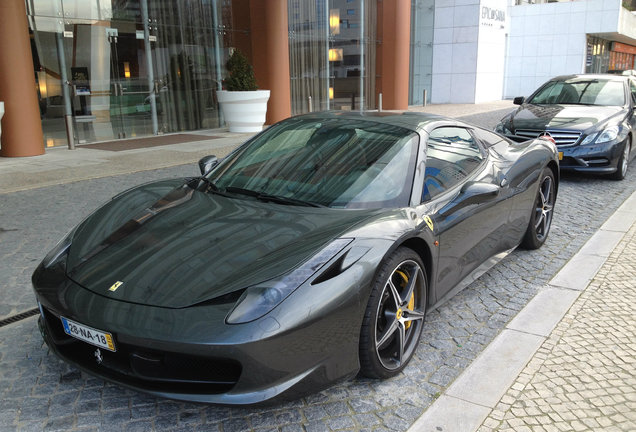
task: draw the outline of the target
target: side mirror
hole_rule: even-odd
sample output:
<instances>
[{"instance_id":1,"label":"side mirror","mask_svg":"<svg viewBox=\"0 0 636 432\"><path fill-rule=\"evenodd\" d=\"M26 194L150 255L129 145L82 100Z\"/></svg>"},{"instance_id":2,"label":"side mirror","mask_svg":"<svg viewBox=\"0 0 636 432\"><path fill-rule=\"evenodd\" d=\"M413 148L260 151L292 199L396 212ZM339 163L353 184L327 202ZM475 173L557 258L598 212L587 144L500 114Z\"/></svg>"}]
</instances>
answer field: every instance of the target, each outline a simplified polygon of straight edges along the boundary
<instances>
[{"instance_id":1,"label":"side mirror","mask_svg":"<svg viewBox=\"0 0 636 432\"><path fill-rule=\"evenodd\" d=\"M211 171L219 162L218 158L217 157L213 155L209 155L204 157L199 160L198 164L202 175L205 175Z\"/></svg>"},{"instance_id":2,"label":"side mirror","mask_svg":"<svg viewBox=\"0 0 636 432\"><path fill-rule=\"evenodd\" d=\"M439 211L440 215L446 215L454 212L469 205L481 203L489 201L497 197L501 189L500 187L492 183L474 182L467 182L461 189L459 195L445 206Z\"/></svg>"},{"instance_id":3,"label":"side mirror","mask_svg":"<svg viewBox=\"0 0 636 432\"><path fill-rule=\"evenodd\" d=\"M516 96L513 100L513 104L518 105L522 105L525 101L525 97L521 96L517 97Z\"/></svg>"}]
</instances>

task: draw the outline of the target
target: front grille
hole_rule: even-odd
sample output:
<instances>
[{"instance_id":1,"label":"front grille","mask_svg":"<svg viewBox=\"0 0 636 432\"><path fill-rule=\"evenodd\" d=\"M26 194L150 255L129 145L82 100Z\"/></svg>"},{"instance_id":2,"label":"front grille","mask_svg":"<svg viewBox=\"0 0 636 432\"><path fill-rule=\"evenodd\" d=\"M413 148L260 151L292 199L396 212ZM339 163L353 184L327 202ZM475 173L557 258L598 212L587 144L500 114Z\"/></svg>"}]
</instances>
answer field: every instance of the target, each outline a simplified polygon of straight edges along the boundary
<instances>
[{"instance_id":1,"label":"front grille","mask_svg":"<svg viewBox=\"0 0 636 432\"><path fill-rule=\"evenodd\" d=\"M100 348L101 362L97 363L96 352L98 348L69 336L64 332L60 318L50 310L44 309L45 322L49 338L61 356L103 377L126 383L144 390L170 391L178 393L223 393L229 391L238 381L242 369L240 363L230 359L204 357L172 352L143 349L116 341L116 353Z\"/></svg>"},{"instance_id":2,"label":"front grille","mask_svg":"<svg viewBox=\"0 0 636 432\"><path fill-rule=\"evenodd\" d=\"M515 133L518 136L528 140L537 138L545 133L549 133L555 141L557 146L567 146L572 145L576 143L580 137L581 133L576 131L560 130L546 129L548 130L521 129L517 129Z\"/></svg>"}]
</instances>

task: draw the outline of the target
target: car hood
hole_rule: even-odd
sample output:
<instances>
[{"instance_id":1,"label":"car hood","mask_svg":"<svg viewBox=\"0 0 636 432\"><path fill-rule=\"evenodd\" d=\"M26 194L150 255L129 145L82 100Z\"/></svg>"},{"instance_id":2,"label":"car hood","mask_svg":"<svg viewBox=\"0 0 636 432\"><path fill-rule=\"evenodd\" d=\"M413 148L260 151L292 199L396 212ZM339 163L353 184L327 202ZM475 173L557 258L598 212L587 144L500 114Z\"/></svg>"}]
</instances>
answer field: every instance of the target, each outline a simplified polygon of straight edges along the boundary
<instances>
[{"instance_id":1,"label":"car hood","mask_svg":"<svg viewBox=\"0 0 636 432\"><path fill-rule=\"evenodd\" d=\"M127 302L172 308L182 308L217 298L278 276L296 267L327 244L378 211L362 210L343 210L282 205L228 197L196 190L185 184L168 191L157 199L158 192L166 188L149 186L115 199L97 211L81 224L74 235L67 262L67 274L75 282L97 294Z\"/></svg>"},{"instance_id":2,"label":"car hood","mask_svg":"<svg viewBox=\"0 0 636 432\"><path fill-rule=\"evenodd\" d=\"M556 105L541 105L525 104L516 112L511 116L509 128L514 132L518 129L545 130L546 129L560 129L584 131L600 123L604 123L611 118L619 114L623 111L623 107L610 106Z\"/></svg>"}]
</instances>

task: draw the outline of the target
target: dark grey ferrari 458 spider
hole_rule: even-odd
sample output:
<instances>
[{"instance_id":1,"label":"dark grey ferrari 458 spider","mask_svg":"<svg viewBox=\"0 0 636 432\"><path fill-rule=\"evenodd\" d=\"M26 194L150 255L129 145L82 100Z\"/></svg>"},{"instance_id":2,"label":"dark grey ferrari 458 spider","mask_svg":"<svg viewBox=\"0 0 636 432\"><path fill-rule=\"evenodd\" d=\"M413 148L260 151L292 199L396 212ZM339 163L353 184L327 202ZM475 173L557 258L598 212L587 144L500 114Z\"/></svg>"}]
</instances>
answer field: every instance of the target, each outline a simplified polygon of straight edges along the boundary
<instances>
[{"instance_id":1,"label":"dark grey ferrari 458 spider","mask_svg":"<svg viewBox=\"0 0 636 432\"><path fill-rule=\"evenodd\" d=\"M46 343L59 357L83 370L126 387L168 398L225 404L249 404L304 395L359 373L369 377L386 378L399 374L416 352L428 308L435 307L515 247L539 248L548 237L558 186L558 155L553 141L541 138L518 144L489 131L451 119L413 113L329 113L307 114L281 121L249 140L220 162L212 156L201 160L201 177L172 179L143 185L118 194L75 228L43 259L32 279L41 314L39 325Z\"/></svg>"}]
</instances>

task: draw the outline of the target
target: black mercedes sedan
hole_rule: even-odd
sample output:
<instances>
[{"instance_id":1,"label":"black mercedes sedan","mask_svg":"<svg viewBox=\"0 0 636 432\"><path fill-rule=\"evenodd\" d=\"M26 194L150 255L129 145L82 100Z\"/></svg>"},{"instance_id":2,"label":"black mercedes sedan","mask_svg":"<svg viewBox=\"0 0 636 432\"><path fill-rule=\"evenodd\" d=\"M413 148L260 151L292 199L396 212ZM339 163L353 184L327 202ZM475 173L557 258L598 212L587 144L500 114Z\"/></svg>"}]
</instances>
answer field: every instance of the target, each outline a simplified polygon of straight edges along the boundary
<instances>
[{"instance_id":1,"label":"black mercedes sedan","mask_svg":"<svg viewBox=\"0 0 636 432\"><path fill-rule=\"evenodd\" d=\"M556 77L547 82L527 98L517 97L513 102L521 107L504 117L496 127L496 131L516 141L523 141L543 135L551 136L555 140L559 153L560 169L582 172L590 172L610 175L614 179L621 180L625 177L629 163L636 153L632 151L636 124L636 78L629 76L607 75L573 75Z\"/></svg>"},{"instance_id":2,"label":"black mercedes sedan","mask_svg":"<svg viewBox=\"0 0 636 432\"><path fill-rule=\"evenodd\" d=\"M71 231L44 259L31 278L41 314L39 324L45 342L59 357L83 370L124 386L168 398L223 404L254 404L278 398L294 398L358 373L381 379L399 374L416 352L428 309L435 307L519 245L535 250L548 239L560 176L555 144L546 138L515 143L493 132L451 119L413 113L313 113L285 120L256 135L220 162L213 155L200 160L201 177L169 179L137 186L114 197Z\"/></svg>"}]
</instances>

